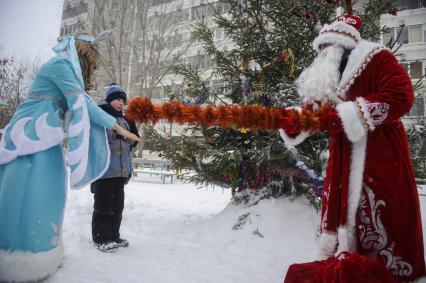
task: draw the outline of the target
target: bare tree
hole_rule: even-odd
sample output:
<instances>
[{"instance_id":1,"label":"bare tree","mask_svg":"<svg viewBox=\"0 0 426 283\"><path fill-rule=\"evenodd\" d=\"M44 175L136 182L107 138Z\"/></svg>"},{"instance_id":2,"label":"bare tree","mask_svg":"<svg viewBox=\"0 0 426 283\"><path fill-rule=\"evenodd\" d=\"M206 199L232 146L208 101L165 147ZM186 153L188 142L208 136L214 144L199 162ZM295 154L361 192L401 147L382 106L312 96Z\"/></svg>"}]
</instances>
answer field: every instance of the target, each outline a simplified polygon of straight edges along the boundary
<instances>
[{"instance_id":1,"label":"bare tree","mask_svg":"<svg viewBox=\"0 0 426 283\"><path fill-rule=\"evenodd\" d=\"M152 96L152 90L161 84L165 76L170 73L170 68L174 65L180 62L183 56L191 45L191 38L188 28L176 28L181 25L191 17L190 10L182 10L182 3L175 2L173 7L165 1L141 0L137 0L137 8L136 19L138 22L138 39L133 41L132 48L137 64L137 79L140 83L143 95Z\"/></svg>"},{"instance_id":2,"label":"bare tree","mask_svg":"<svg viewBox=\"0 0 426 283\"><path fill-rule=\"evenodd\" d=\"M103 0L94 0L94 9L92 18L92 28L95 34L103 30L111 29L114 31L113 36L107 40L103 47L101 55L101 64L103 72L99 72L104 74L109 81L117 83L124 86L126 81L125 75L127 71L127 67L129 63L131 40L130 33L131 35L132 29L133 19L132 19L135 8L135 0L123 0L119 1Z\"/></svg>"},{"instance_id":3,"label":"bare tree","mask_svg":"<svg viewBox=\"0 0 426 283\"><path fill-rule=\"evenodd\" d=\"M189 31L185 28L177 28L176 25L181 24L190 18L190 10L182 10L182 5L179 1L131 0L93 0L87 14L75 15L79 26L96 34L103 30L113 29L113 37L102 43L101 62L99 70L94 77L98 86L105 86L112 81L125 87L128 93L132 96L144 95L153 97L152 90L162 86L162 81L166 75L170 73L170 67L179 62L191 43ZM69 13L75 10L69 8Z\"/></svg>"},{"instance_id":4,"label":"bare tree","mask_svg":"<svg viewBox=\"0 0 426 283\"><path fill-rule=\"evenodd\" d=\"M18 106L22 103L28 92L30 85L34 78L40 66L40 58L31 59L25 56L19 59L13 58L8 58L0 59L0 99L7 103L7 107L0 110L0 128L2 128L6 125Z\"/></svg>"}]
</instances>

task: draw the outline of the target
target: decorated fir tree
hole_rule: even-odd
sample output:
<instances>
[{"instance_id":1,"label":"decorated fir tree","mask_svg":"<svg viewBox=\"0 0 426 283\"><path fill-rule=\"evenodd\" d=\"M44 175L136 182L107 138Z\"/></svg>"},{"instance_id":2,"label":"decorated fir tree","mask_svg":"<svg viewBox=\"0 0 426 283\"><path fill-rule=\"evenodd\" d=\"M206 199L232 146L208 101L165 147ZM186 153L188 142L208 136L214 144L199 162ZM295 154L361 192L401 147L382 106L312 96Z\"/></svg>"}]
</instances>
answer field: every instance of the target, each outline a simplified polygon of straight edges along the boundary
<instances>
[{"instance_id":1,"label":"decorated fir tree","mask_svg":"<svg viewBox=\"0 0 426 283\"><path fill-rule=\"evenodd\" d=\"M410 149L410 154L415 176L418 179L419 183L424 183L426 180L426 129L424 121L419 120L415 123L407 132Z\"/></svg>"},{"instance_id":2,"label":"decorated fir tree","mask_svg":"<svg viewBox=\"0 0 426 283\"><path fill-rule=\"evenodd\" d=\"M170 93L171 99L202 106L214 104L241 104L246 105L257 104L269 107L280 108L290 107L301 103L296 89L295 80L304 68L310 64L316 54L310 45L323 24L331 22L336 16L336 10L350 11L352 7L347 2L310 0L291 1L275 0L223 0L229 9L227 14L214 13L217 27L222 28L232 40L234 48L227 52L222 51L215 45L213 30L201 18L193 28L195 37L203 44L205 52L216 62L213 78L224 80L224 88L212 89L206 80L201 79L199 71L189 66L174 66L175 72L185 78L187 88L179 93ZM159 151L163 157L171 161L173 166L190 173L182 176L187 180L203 185L214 184L232 188L235 201L246 200L253 204L259 199L264 197L295 196L304 194L310 198L314 204L318 204L318 192L321 188L322 182L321 174L323 170L327 143L326 134L317 134L296 148L286 148L276 131L264 132L254 131L249 128L229 128L190 126L180 135L172 137L151 127L146 130L145 136L153 142L154 150ZM380 14L396 11L391 1L375 1L371 0L362 7L362 12L353 11L360 15L364 22L361 32L364 38L378 40L380 33L379 20Z\"/></svg>"}]
</instances>

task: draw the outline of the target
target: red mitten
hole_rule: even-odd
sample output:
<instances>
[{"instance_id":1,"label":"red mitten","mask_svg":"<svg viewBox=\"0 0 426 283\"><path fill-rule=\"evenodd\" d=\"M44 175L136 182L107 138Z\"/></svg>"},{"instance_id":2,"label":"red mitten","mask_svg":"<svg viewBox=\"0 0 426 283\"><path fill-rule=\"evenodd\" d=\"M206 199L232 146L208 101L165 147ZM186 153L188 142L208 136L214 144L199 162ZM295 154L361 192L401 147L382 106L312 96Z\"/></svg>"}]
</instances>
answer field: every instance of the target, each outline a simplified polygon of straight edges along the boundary
<instances>
[{"instance_id":1,"label":"red mitten","mask_svg":"<svg viewBox=\"0 0 426 283\"><path fill-rule=\"evenodd\" d=\"M336 111L331 111L327 113L320 116L320 130L323 131L335 132L339 132L343 131L343 127L342 122Z\"/></svg>"},{"instance_id":2,"label":"red mitten","mask_svg":"<svg viewBox=\"0 0 426 283\"><path fill-rule=\"evenodd\" d=\"M294 136L300 133L301 131L300 123L299 123L298 119L292 116L289 116L288 112L284 109L282 112L283 115L280 122L279 122L277 126L278 128L282 128L286 133L286 134L290 136Z\"/></svg>"}]
</instances>

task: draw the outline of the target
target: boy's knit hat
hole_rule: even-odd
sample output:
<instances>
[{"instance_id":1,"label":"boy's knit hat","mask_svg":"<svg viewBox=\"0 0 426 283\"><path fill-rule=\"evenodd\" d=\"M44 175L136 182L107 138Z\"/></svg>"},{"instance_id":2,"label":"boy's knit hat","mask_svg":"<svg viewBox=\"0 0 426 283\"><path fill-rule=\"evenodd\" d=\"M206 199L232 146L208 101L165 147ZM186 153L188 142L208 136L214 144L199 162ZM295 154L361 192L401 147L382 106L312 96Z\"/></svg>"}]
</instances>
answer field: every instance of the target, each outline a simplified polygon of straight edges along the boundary
<instances>
[{"instance_id":1,"label":"boy's knit hat","mask_svg":"<svg viewBox=\"0 0 426 283\"><path fill-rule=\"evenodd\" d=\"M108 104L112 102L113 100L118 99L123 99L125 103L127 99L127 96L124 89L114 83L113 83L108 86L106 91L105 94L105 100Z\"/></svg>"}]
</instances>

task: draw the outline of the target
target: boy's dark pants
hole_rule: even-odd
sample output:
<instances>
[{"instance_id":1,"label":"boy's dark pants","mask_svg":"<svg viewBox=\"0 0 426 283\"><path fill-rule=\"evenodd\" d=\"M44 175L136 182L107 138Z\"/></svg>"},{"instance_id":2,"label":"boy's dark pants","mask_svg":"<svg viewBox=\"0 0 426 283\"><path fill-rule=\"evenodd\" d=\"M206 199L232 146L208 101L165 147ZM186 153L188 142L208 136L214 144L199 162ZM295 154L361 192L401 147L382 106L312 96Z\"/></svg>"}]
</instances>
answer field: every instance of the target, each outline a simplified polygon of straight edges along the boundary
<instances>
[{"instance_id":1,"label":"boy's dark pants","mask_svg":"<svg viewBox=\"0 0 426 283\"><path fill-rule=\"evenodd\" d=\"M124 206L124 186L128 178L117 177L113 178L100 179L91 184L91 192L94 193L94 210L92 218L92 238L95 243L102 243L119 240L120 236L119 230L121 223Z\"/></svg>"}]
</instances>

